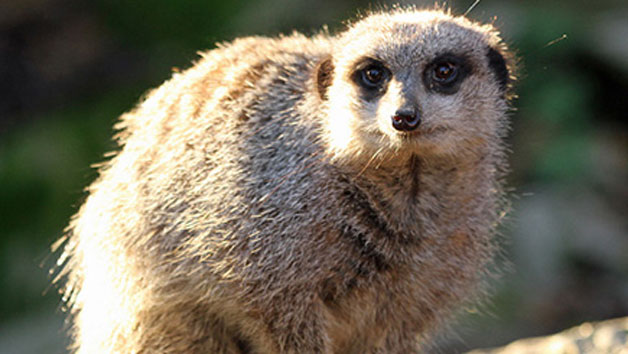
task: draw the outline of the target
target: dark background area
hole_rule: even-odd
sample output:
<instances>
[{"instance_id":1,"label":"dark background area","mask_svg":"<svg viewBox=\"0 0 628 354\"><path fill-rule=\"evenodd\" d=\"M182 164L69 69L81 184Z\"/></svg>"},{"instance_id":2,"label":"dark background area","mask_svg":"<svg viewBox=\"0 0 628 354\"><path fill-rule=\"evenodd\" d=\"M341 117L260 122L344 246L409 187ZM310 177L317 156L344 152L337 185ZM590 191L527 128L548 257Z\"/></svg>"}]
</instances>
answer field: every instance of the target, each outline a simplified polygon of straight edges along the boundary
<instances>
[{"instance_id":1,"label":"dark background area","mask_svg":"<svg viewBox=\"0 0 628 354\"><path fill-rule=\"evenodd\" d=\"M60 235L84 197L82 191L97 175L90 165L103 160L103 154L116 148L111 141L112 127L119 115L131 108L149 88L156 87L178 69L189 68L198 50L213 49L215 42L252 34L273 35L299 30L311 35L327 23L332 31L342 29L342 20L355 17L356 11L372 8L368 1L250 0L219 1L181 0L108 1L48 0L0 0L0 300L0 353L64 353L63 315L56 289L50 285L49 271L56 259L49 247ZM582 322L628 315L628 67L628 3L622 0L584 1L509 1L483 0L468 17L495 23L521 59L522 66L510 140L512 172L508 180L513 205L503 229L505 274L495 282L493 298L478 311L463 312L454 333L443 339L446 352L499 345L517 338L551 333ZM463 13L474 1L449 2L455 13Z\"/></svg>"}]
</instances>

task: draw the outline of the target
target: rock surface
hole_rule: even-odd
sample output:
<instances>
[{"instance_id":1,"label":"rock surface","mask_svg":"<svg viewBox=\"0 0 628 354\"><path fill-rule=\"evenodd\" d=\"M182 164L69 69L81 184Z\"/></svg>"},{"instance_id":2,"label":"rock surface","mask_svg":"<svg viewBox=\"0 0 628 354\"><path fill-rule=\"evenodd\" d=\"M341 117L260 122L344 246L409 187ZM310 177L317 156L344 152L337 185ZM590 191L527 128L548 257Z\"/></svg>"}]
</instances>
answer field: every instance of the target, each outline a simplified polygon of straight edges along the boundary
<instances>
[{"instance_id":1,"label":"rock surface","mask_svg":"<svg viewBox=\"0 0 628 354\"><path fill-rule=\"evenodd\" d=\"M628 354L628 317L610 320L600 322L587 322L559 333L550 336L522 339L500 348L474 350L467 354L531 354L535 353L560 354L574 354L578 353L597 354Z\"/></svg>"}]
</instances>

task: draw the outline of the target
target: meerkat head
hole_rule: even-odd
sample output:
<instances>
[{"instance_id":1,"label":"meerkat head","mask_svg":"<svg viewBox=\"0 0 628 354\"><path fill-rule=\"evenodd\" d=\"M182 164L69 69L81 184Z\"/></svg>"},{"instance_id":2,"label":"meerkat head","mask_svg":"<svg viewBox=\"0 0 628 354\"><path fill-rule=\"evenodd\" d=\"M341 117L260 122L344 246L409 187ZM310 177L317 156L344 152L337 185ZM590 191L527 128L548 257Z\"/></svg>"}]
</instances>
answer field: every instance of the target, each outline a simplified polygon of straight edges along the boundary
<instances>
[{"instance_id":1,"label":"meerkat head","mask_svg":"<svg viewBox=\"0 0 628 354\"><path fill-rule=\"evenodd\" d=\"M397 10L393 12L370 15L353 25L338 37L333 55L318 66L317 77L318 92L325 105L325 135L334 157L354 159L362 156L369 159L376 155L398 160L409 154L425 155L432 154L457 156L487 147L500 140L506 127L504 116L507 109L508 88L511 79L509 58L496 30L491 25L479 25L461 17L454 17L442 11Z\"/></svg>"}]
</instances>

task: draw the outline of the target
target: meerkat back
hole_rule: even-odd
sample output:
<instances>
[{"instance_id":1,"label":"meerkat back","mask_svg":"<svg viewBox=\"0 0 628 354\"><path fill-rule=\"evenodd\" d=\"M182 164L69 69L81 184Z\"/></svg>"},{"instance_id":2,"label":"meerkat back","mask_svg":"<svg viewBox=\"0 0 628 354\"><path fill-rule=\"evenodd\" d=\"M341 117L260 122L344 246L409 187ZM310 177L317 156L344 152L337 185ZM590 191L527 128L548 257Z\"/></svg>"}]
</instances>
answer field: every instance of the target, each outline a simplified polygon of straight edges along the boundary
<instances>
[{"instance_id":1,"label":"meerkat back","mask_svg":"<svg viewBox=\"0 0 628 354\"><path fill-rule=\"evenodd\" d=\"M117 128L120 151L100 168L100 176L87 190L90 196L70 223L62 262L67 280L64 291L74 326L74 349L81 353L319 353L417 352L453 309L476 295L485 268L495 252L493 238L503 198L501 179L506 169L503 139L508 126L506 117L511 77L510 56L494 28L437 10L399 9L367 16L336 36L321 34L310 38L297 34L274 39L255 37L240 39L207 52L193 67L167 81L131 112L123 115Z\"/></svg>"}]
</instances>

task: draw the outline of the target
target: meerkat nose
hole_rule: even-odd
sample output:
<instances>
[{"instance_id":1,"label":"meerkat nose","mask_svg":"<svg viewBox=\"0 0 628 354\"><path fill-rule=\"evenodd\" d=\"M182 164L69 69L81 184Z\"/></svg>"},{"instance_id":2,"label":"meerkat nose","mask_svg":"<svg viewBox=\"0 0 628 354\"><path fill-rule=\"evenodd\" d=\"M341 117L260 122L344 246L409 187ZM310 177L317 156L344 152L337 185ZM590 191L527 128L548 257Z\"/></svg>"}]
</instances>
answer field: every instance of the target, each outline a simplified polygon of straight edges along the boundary
<instances>
[{"instance_id":1,"label":"meerkat nose","mask_svg":"<svg viewBox=\"0 0 628 354\"><path fill-rule=\"evenodd\" d=\"M400 109L392 116L392 124L395 129L401 131L408 132L412 131L418 127L421 121L420 116L416 109Z\"/></svg>"}]
</instances>

